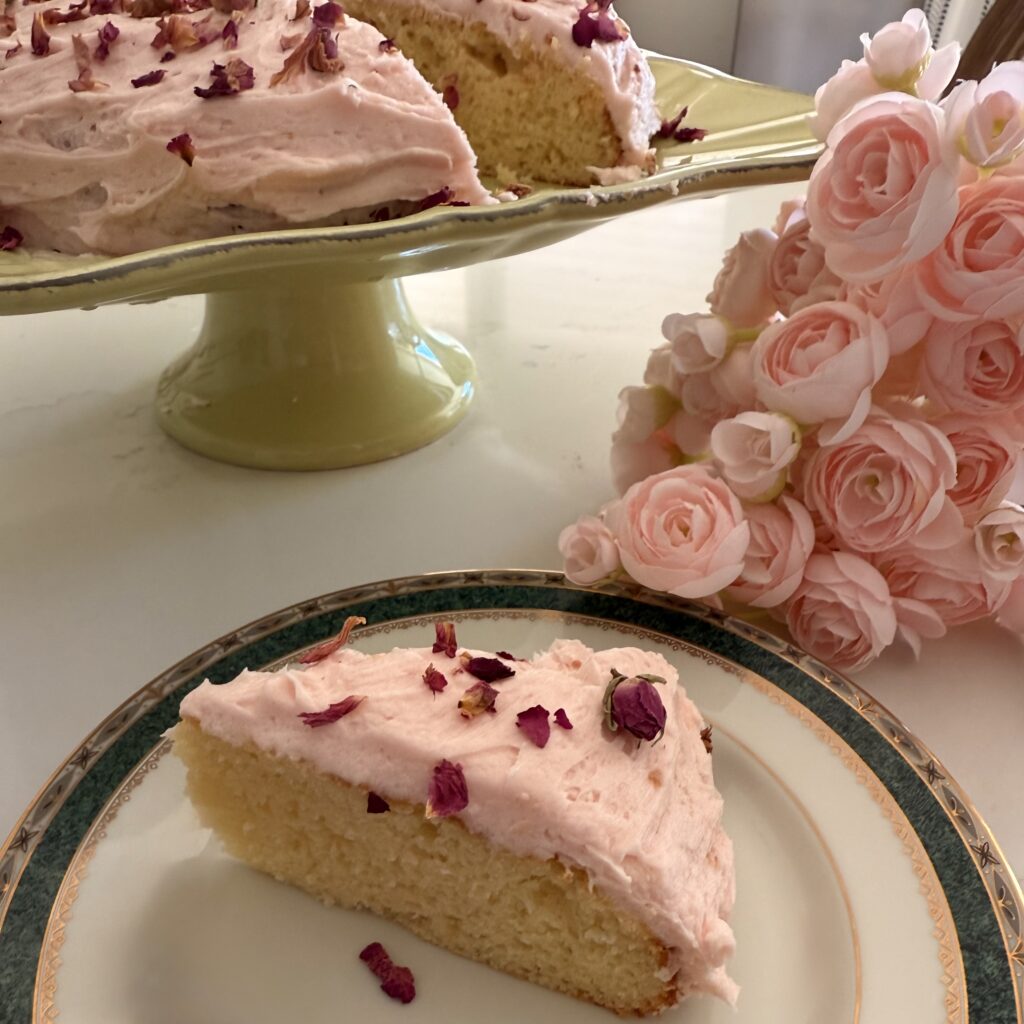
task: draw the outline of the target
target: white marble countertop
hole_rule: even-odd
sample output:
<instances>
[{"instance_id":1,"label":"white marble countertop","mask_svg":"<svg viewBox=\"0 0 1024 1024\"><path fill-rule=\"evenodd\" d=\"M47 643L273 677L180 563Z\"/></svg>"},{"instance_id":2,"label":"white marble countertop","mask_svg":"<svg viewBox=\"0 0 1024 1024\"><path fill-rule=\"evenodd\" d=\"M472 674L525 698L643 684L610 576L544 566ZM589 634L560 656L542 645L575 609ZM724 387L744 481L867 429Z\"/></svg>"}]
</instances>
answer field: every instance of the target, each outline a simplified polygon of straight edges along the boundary
<instances>
[{"instance_id":1,"label":"white marble countertop","mask_svg":"<svg viewBox=\"0 0 1024 1024\"><path fill-rule=\"evenodd\" d=\"M476 358L481 381L474 409L451 434L427 448L390 462L338 472L283 474L233 468L189 453L163 435L153 419L153 391L157 373L193 339L202 318L202 299L188 298L147 306L0 319L0 837L4 836L48 776L106 714L148 680L209 640L268 612L314 595L378 579L436 570L485 567L556 568L558 529L611 496L607 459L618 388L637 382L666 312L700 309L723 252L742 228L771 224L777 204L800 188L779 186L666 206L619 220L544 251L407 282L410 298L423 319L462 338ZM1024 723L1024 644L991 626L978 624L927 645L918 664L906 651L892 651L857 679L925 742L966 790L1019 872L1024 864L1024 816L1018 778ZM499 514L481 518L459 480L487 478L501 496Z\"/></svg>"}]
</instances>

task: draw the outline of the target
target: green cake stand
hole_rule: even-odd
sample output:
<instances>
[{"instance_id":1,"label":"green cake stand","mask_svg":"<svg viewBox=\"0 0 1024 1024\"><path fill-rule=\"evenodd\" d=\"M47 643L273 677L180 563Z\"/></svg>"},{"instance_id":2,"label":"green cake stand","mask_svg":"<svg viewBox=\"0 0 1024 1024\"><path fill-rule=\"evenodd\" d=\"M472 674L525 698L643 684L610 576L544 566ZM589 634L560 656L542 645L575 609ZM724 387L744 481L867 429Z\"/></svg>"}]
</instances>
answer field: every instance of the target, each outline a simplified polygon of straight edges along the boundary
<instances>
[{"instance_id":1,"label":"green cake stand","mask_svg":"<svg viewBox=\"0 0 1024 1024\"><path fill-rule=\"evenodd\" d=\"M425 445L451 429L466 412L474 394L475 368L467 349L455 339L421 325L404 296L400 278L514 255L552 244L626 213L675 199L714 194L736 187L805 179L821 149L806 127L812 101L806 96L745 81L693 63L651 55L660 109L667 114L688 106L687 122L708 130L700 143L659 143L657 172L637 182L589 188L539 188L523 199L490 207L439 207L408 218L377 224L270 232L212 239L113 258L24 251L0 254L0 316L132 302L152 302L178 295L206 294L205 323L191 348L163 372L157 387L157 413L166 432L189 448L220 461L261 468L302 470L336 468L389 458Z\"/></svg>"}]
</instances>

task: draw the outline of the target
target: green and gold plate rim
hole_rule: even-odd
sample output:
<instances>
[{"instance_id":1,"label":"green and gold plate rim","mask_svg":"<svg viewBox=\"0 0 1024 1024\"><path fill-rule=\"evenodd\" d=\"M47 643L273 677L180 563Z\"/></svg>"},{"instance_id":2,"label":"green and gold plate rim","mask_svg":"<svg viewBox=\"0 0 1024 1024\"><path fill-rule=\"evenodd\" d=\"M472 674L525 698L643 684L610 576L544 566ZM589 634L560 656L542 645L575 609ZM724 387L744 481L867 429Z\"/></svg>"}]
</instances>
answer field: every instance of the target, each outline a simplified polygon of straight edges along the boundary
<instances>
[{"instance_id":1,"label":"green and gold plate rim","mask_svg":"<svg viewBox=\"0 0 1024 1024\"><path fill-rule=\"evenodd\" d=\"M858 686L780 638L708 608L618 582L587 590L568 583L560 573L540 570L475 570L413 576L353 587L295 604L233 631L181 660L130 697L89 735L51 777L0 848L0 1020L5 1024L29 1024L44 934L55 900L80 844L119 787L160 744L162 733L176 721L181 698L205 678L226 682L243 669L269 666L336 633L347 615L362 615L377 629L415 617L485 611L566 615L640 629L678 641L753 673L800 706L856 754L905 815L932 864L947 901L957 933L966 984L964 1024L1023 1024L1024 982L1024 896L994 837L964 792L926 746Z\"/></svg>"}]
</instances>

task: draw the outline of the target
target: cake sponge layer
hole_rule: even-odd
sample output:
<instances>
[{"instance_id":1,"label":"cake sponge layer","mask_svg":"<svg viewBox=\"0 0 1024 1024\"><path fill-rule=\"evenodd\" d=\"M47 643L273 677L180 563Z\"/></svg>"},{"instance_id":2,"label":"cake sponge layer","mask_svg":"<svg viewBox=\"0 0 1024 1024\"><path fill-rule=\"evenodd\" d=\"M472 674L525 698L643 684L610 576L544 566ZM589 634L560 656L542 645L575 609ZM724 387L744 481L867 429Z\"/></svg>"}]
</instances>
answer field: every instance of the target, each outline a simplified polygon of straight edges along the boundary
<instances>
[{"instance_id":1,"label":"cake sponge layer","mask_svg":"<svg viewBox=\"0 0 1024 1024\"><path fill-rule=\"evenodd\" d=\"M523 857L495 847L454 819L426 819L423 806L392 800L390 813L367 814L367 790L326 775L305 762L269 754L251 745L236 746L206 733L187 718L173 730L174 750L188 768L188 792L204 823L216 830L230 854L329 903L366 909L396 921L428 941L521 978L597 1004L623 1015L646 1015L674 1004L681 995L675 979L663 979L668 952L643 924L616 908L606 896L589 886L585 871L551 860Z\"/></svg>"}]
</instances>

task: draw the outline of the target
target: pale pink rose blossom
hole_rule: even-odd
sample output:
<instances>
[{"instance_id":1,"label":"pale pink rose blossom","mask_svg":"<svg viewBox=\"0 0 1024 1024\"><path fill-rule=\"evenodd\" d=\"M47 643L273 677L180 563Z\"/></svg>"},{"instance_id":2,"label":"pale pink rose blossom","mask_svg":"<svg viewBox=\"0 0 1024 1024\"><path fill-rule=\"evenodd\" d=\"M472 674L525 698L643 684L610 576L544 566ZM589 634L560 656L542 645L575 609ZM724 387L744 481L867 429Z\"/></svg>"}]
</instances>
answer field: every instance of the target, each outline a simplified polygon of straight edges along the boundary
<instances>
[{"instance_id":1,"label":"pale pink rose blossom","mask_svg":"<svg viewBox=\"0 0 1024 1024\"><path fill-rule=\"evenodd\" d=\"M1005 599L998 612L996 619L997 624L1008 630L1018 634L1024 636L1024 577L1012 584Z\"/></svg>"},{"instance_id":2,"label":"pale pink rose blossom","mask_svg":"<svg viewBox=\"0 0 1024 1024\"><path fill-rule=\"evenodd\" d=\"M707 372L722 361L728 349L730 329L728 324L718 316L701 314L671 314L663 320L662 333L669 343L673 369L679 376Z\"/></svg>"},{"instance_id":3,"label":"pale pink rose blossom","mask_svg":"<svg viewBox=\"0 0 1024 1024\"><path fill-rule=\"evenodd\" d=\"M675 415L666 426L666 433L685 454L691 457L703 457L709 453L711 431L717 423L754 404L755 398L750 371L750 345L744 344L734 348L722 363L708 373L691 375L685 378L681 391L683 411Z\"/></svg>"},{"instance_id":4,"label":"pale pink rose blossom","mask_svg":"<svg viewBox=\"0 0 1024 1024\"><path fill-rule=\"evenodd\" d=\"M916 599L893 595L893 604L896 615L898 636L910 647L916 657L919 656L923 640L939 639L946 634L946 626L938 612L930 605Z\"/></svg>"},{"instance_id":5,"label":"pale pink rose blossom","mask_svg":"<svg viewBox=\"0 0 1024 1024\"><path fill-rule=\"evenodd\" d=\"M718 422L710 432L710 449L719 464L723 478L740 498L747 501L769 501L774 499L785 484L787 468L798 456L801 441L800 432L793 420L779 414L751 411Z\"/></svg>"},{"instance_id":6,"label":"pale pink rose blossom","mask_svg":"<svg viewBox=\"0 0 1024 1024\"><path fill-rule=\"evenodd\" d=\"M813 553L807 561L801 582L788 605L786 621L791 633L798 644L829 665L847 671L859 669L871 662L896 638L896 615L888 588L881 574L863 558L841 551Z\"/></svg>"},{"instance_id":7,"label":"pale pink rose blossom","mask_svg":"<svg viewBox=\"0 0 1024 1024\"><path fill-rule=\"evenodd\" d=\"M637 386L627 386L619 392L617 413L618 427L615 436L623 441L636 443L644 441L665 424L679 407L678 403L663 389Z\"/></svg>"},{"instance_id":8,"label":"pale pink rose blossom","mask_svg":"<svg viewBox=\"0 0 1024 1024\"><path fill-rule=\"evenodd\" d=\"M960 190L960 209L950 230L941 245L915 268L915 282L922 304L937 317L949 321L982 319L1011 320L1024 316L1024 177L995 175Z\"/></svg>"},{"instance_id":9,"label":"pale pink rose blossom","mask_svg":"<svg viewBox=\"0 0 1024 1024\"><path fill-rule=\"evenodd\" d=\"M835 75L818 88L815 94L815 113L809 117L810 127L819 141L824 142L836 124L856 105L862 101L886 91L877 81L865 61L860 61L843 60Z\"/></svg>"},{"instance_id":10,"label":"pale pink rose blossom","mask_svg":"<svg viewBox=\"0 0 1024 1024\"><path fill-rule=\"evenodd\" d=\"M753 377L753 353L751 344L736 344L722 362L707 374L707 382L714 390L720 400L722 409L729 409L736 412L753 407L756 400L756 394Z\"/></svg>"},{"instance_id":11,"label":"pale pink rose blossom","mask_svg":"<svg viewBox=\"0 0 1024 1024\"><path fill-rule=\"evenodd\" d=\"M945 433L954 450L957 468L956 485L946 493L960 510L966 526L972 526L983 513L998 506L1010 490L1023 445L1016 437L1021 436L1014 424L1003 419L989 418L980 420L972 417L953 415L939 418L932 423Z\"/></svg>"},{"instance_id":12,"label":"pale pink rose blossom","mask_svg":"<svg viewBox=\"0 0 1024 1024\"><path fill-rule=\"evenodd\" d=\"M938 50L933 49L927 18L921 9L912 9L905 14L901 22L889 23L872 37L865 33L860 37L864 48L864 60L876 80L883 88L906 92L927 100L938 100L956 72L960 56L959 43L952 43Z\"/></svg>"},{"instance_id":13,"label":"pale pink rose blossom","mask_svg":"<svg viewBox=\"0 0 1024 1024\"><path fill-rule=\"evenodd\" d=\"M810 236L810 223L802 207L794 207L782 227L769 264L768 282L779 310L786 317L807 305L836 299L842 282L825 263L823 247Z\"/></svg>"},{"instance_id":14,"label":"pale pink rose blossom","mask_svg":"<svg viewBox=\"0 0 1024 1024\"><path fill-rule=\"evenodd\" d=\"M772 229L777 236L781 236L789 225L806 216L806 198L801 196L782 201Z\"/></svg>"},{"instance_id":15,"label":"pale pink rose blossom","mask_svg":"<svg viewBox=\"0 0 1024 1024\"><path fill-rule=\"evenodd\" d=\"M643 377L643 382L650 387L659 387L678 399L681 391L683 380L673 367L670 344L666 343L655 348L650 353Z\"/></svg>"},{"instance_id":16,"label":"pale pink rose blossom","mask_svg":"<svg viewBox=\"0 0 1024 1024\"><path fill-rule=\"evenodd\" d=\"M768 281L768 269L777 240L774 233L763 228L743 232L737 244L726 253L722 266L707 297L711 311L727 320L736 327L755 327L767 321L778 309Z\"/></svg>"},{"instance_id":17,"label":"pale pink rose blossom","mask_svg":"<svg viewBox=\"0 0 1024 1024\"><path fill-rule=\"evenodd\" d=\"M650 476L675 467L683 461L683 454L664 431L658 431L645 440L638 442L624 440L617 435L613 435L610 456L610 464L613 484L617 493L622 494L632 485Z\"/></svg>"},{"instance_id":18,"label":"pale pink rose blossom","mask_svg":"<svg viewBox=\"0 0 1024 1024\"><path fill-rule=\"evenodd\" d=\"M621 567L618 552L612 533L598 517L586 515L561 531L558 541L558 547L564 561L563 571L572 582L585 586L592 585L611 576Z\"/></svg>"},{"instance_id":19,"label":"pale pink rose blossom","mask_svg":"<svg viewBox=\"0 0 1024 1024\"><path fill-rule=\"evenodd\" d=\"M750 528L750 540L741 574L727 592L729 597L744 604L760 608L776 607L790 598L802 580L804 567L815 546L814 528L809 513L799 502L784 494L777 503L748 506L745 511Z\"/></svg>"},{"instance_id":20,"label":"pale pink rose blossom","mask_svg":"<svg viewBox=\"0 0 1024 1024\"><path fill-rule=\"evenodd\" d=\"M924 339L919 369L921 393L941 410L980 415L1008 412L1024 404L1024 329L999 321L978 321L955 322L936 320Z\"/></svg>"},{"instance_id":21,"label":"pale pink rose blossom","mask_svg":"<svg viewBox=\"0 0 1024 1024\"><path fill-rule=\"evenodd\" d=\"M671 418L665 429L665 434L684 456L691 460L708 458L710 454L710 435L716 421L710 418L690 413L684 409Z\"/></svg>"},{"instance_id":22,"label":"pale pink rose blossom","mask_svg":"<svg viewBox=\"0 0 1024 1024\"><path fill-rule=\"evenodd\" d=\"M812 226L812 235L824 248L827 265L844 280L857 285L877 281L893 271L916 262L940 246L957 216L957 179L960 157L946 134L943 111L935 105L897 93L886 93L857 105L829 134L827 149L812 170L806 207Z\"/></svg>"},{"instance_id":23,"label":"pale pink rose blossom","mask_svg":"<svg viewBox=\"0 0 1024 1024\"><path fill-rule=\"evenodd\" d=\"M726 587L741 574L750 533L739 501L724 482L711 474L703 465L691 464L661 473L633 485L619 502L607 512L606 522L616 538L623 567L639 584L685 598L704 598Z\"/></svg>"},{"instance_id":24,"label":"pale pink rose blossom","mask_svg":"<svg viewBox=\"0 0 1024 1024\"><path fill-rule=\"evenodd\" d=\"M955 544L941 549L922 551L909 547L875 556L874 562L886 580L894 599L907 599L918 602L932 609L947 627L962 625L991 615L1001 607L1009 592L1009 583L984 577L969 531L964 530Z\"/></svg>"},{"instance_id":25,"label":"pale pink rose blossom","mask_svg":"<svg viewBox=\"0 0 1024 1024\"><path fill-rule=\"evenodd\" d=\"M961 515L947 495L956 482L956 456L944 433L922 421L900 420L877 409L851 437L837 445L817 449L802 472L803 498L809 509L818 514L845 547L860 553L874 553L891 550L912 540L923 548L951 544L963 528Z\"/></svg>"},{"instance_id":26,"label":"pale pink rose blossom","mask_svg":"<svg viewBox=\"0 0 1024 1024\"><path fill-rule=\"evenodd\" d=\"M1004 502L1001 506L986 514L976 525L974 531L974 541L982 571L994 579L1012 581L1024 577L1024 508L1012 502Z\"/></svg>"},{"instance_id":27,"label":"pale pink rose blossom","mask_svg":"<svg viewBox=\"0 0 1024 1024\"><path fill-rule=\"evenodd\" d=\"M876 282L860 285L844 285L839 291L839 299L853 304L871 314L881 321L888 335L891 355L895 357L906 353L923 339L934 320L933 316L922 304L918 295L912 271L904 270L895 272Z\"/></svg>"},{"instance_id":28,"label":"pale pink rose blossom","mask_svg":"<svg viewBox=\"0 0 1024 1024\"><path fill-rule=\"evenodd\" d=\"M978 168L992 170L1007 166L1024 151L1024 61L1014 61L997 65L982 82L964 81L957 85L941 103L946 112L949 130L966 160Z\"/></svg>"},{"instance_id":29,"label":"pale pink rose blossom","mask_svg":"<svg viewBox=\"0 0 1024 1024\"><path fill-rule=\"evenodd\" d=\"M848 303L828 302L804 308L788 319L771 324L762 332L753 346L753 376L758 400L770 410L786 414L802 425L831 421L822 436L831 443L840 441L854 431L869 413L871 402L871 389L884 373L889 357L889 344L884 328L875 318Z\"/></svg>"}]
</instances>

